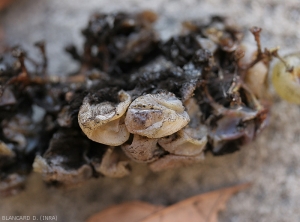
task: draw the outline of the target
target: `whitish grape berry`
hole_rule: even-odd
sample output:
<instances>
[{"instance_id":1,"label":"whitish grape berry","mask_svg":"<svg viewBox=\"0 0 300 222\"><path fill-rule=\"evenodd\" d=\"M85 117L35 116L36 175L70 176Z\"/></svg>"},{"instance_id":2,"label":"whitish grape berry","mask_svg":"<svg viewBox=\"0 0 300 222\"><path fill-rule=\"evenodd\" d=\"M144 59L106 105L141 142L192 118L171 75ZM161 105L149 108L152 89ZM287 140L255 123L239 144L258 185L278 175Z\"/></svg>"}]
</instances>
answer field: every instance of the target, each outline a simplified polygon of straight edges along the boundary
<instances>
[{"instance_id":1,"label":"whitish grape berry","mask_svg":"<svg viewBox=\"0 0 300 222\"><path fill-rule=\"evenodd\" d=\"M272 73L272 82L276 91L281 98L289 102L296 104L300 104L300 54L292 54L285 57L274 66Z\"/></svg>"}]
</instances>

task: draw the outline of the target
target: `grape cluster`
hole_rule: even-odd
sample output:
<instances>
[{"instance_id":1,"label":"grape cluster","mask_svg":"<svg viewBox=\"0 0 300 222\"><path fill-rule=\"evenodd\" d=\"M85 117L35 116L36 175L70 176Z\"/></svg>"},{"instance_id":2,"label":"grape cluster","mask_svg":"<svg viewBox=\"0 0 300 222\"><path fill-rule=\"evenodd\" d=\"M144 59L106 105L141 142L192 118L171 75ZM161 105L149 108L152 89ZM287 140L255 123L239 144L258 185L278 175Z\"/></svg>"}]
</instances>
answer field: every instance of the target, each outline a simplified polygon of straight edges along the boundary
<instances>
[{"instance_id":1,"label":"grape cluster","mask_svg":"<svg viewBox=\"0 0 300 222\"><path fill-rule=\"evenodd\" d=\"M226 18L215 16L206 21L192 21L184 23L182 33L165 41L160 40L153 27L157 15L152 12L147 11L137 14L118 13L93 15L82 33L85 38L82 53L72 44L65 49L81 65L77 73L60 77L51 76L47 72L46 48L42 42L37 44L40 54L40 61L33 60L19 47L2 49L0 64L0 114L1 129L0 134L0 194L7 195L15 193L23 188L26 178L32 170L41 174L47 183L58 186L73 186L93 177L105 176L112 177L121 177L130 174L130 161L147 163L152 171L157 171L177 167L201 161L207 151L217 155L221 155L239 150L243 145L253 140L268 123L269 106L264 99L265 79L271 55L271 51L261 52L260 47L258 29L253 29L258 45L249 57L244 56L248 49L241 43L243 35L240 29L228 23ZM252 75L264 80L256 85Z\"/></svg>"}]
</instances>

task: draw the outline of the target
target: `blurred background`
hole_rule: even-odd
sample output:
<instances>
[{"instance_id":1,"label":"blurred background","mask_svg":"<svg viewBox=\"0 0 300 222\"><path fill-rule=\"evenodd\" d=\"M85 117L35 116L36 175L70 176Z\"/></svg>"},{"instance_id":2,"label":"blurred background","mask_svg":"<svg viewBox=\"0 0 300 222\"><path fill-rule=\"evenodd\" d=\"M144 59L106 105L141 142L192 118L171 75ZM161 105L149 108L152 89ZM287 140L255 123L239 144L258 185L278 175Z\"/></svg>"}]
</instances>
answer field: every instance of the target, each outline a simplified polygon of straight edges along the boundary
<instances>
[{"instance_id":1,"label":"blurred background","mask_svg":"<svg viewBox=\"0 0 300 222\"><path fill-rule=\"evenodd\" d=\"M26 191L15 196L0 200L0 216L21 215L28 216L51 215L58 215L58 221L83 221L93 214L113 204L136 199L156 204L168 205L197 194L219 188L243 182L253 182L251 188L236 195L229 201L227 210L220 214L220 220L225 222L234 221L300 221L300 134L299 107L279 100L275 95L270 124L255 142L245 147L240 152L220 157L215 157L208 155L202 163L177 170L172 170L159 173L151 173L144 164L134 164L131 176L121 179L100 178L88 182L80 187L69 190L59 190L45 186L39 175L34 174L28 179ZM0 41L12 45L19 44L31 53L35 54L36 50L32 45L39 40L45 40L47 44L47 52L49 60L49 72L58 76L76 70L77 66L64 51L64 47L73 42L79 47L83 41L80 31L87 24L89 16L94 12L113 12L117 11L136 12L147 9L158 12L159 18L155 27L163 39L180 32L181 21L192 19L203 19L213 14L226 15L244 29L246 41L253 41L248 29L255 25L262 28L262 47L273 47L280 46L282 55L300 50L300 5L298 0L267 0L261 1L239 0L154 0L150 1L132 0L82 0L32 0L12 1L4 8L4 4L9 0L0 0Z\"/></svg>"}]
</instances>

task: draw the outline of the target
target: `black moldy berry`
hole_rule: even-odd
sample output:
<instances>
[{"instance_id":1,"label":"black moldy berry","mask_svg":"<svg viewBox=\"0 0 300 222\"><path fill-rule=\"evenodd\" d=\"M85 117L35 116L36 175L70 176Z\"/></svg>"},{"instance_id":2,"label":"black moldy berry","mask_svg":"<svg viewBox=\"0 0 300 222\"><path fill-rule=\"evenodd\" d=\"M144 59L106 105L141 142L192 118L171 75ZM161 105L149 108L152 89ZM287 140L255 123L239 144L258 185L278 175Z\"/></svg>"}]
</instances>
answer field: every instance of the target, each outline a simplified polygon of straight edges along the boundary
<instances>
[{"instance_id":1,"label":"black moldy berry","mask_svg":"<svg viewBox=\"0 0 300 222\"><path fill-rule=\"evenodd\" d=\"M84 52L82 56L78 56L76 48L72 45L66 49L71 53L73 58L80 58L81 63L85 66L99 69L112 75L124 74L133 68L140 65L146 60L156 54L158 39L156 32L152 29L152 24L156 19L156 15L151 12L145 12L138 14L129 14L123 13L103 14L99 13L92 16L86 28L82 32L85 38L84 48Z\"/></svg>"},{"instance_id":2,"label":"black moldy berry","mask_svg":"<svg viewBox=\"0 0 300 222\"><path fill-rule=\"evenodd\" d=\"M248 59L242 55L249 50L242 43L242 34L239 28L229 24L225 18L217 16L211 18L208 22L200 21L184 22L182 34L165 41L160 40L153 27L157 16L152 12L144 12L137 14L119 13L105 14L99 13L92 16L83 32L85 40L82 53L78 51L73 44L65 49L81 65L78 74L61 77L50 76L47 72L46 46L41 42L36 45L40 51L42 61L37 62L33 60L19 47L5 49L0 56L0 119L1 123L0 138L0 194L5 195L12 194L24 187L27 175L33 170L42 174L45 181L50 184L64 186L73 186L81 183L90 178L102 176L121 177L130 174L130 161L147 163L152 171L159 171L202 161L206 152L211 152L215 155L220 155L238 150L245 144L252 141L267 124L269 105L265 102L262 91L266 85L256 85L251 78L253 71L263 79L273 53L269 51L262 52L259 40L259 32L252 30L258 47ZM25 65L25 61L31 64L30 68Z\"/></svg>"}]
</instances>

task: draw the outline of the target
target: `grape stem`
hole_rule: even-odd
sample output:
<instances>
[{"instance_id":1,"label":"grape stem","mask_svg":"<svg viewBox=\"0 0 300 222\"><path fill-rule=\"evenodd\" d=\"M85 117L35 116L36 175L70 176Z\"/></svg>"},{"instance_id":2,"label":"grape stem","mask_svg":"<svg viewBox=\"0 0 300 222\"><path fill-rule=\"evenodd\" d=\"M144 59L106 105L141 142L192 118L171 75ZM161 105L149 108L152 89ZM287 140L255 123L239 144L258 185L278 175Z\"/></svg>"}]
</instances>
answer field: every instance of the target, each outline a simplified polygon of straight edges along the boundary
<instances>
[{"instance_id":1,"label":"grape stem","mask_svg":"<svg viewBox=\"0 0 300 222\"><path fill-rule=\"evenodd\" d=\"M272 56L276 57L277 58L283 63L286 68L286 71L292 73L294 69L294 68L293 66L289 66L286 61L286 60L283 59L278 53L278 49L275 50L271 52Z\"/></svg>"}]
</instances>

